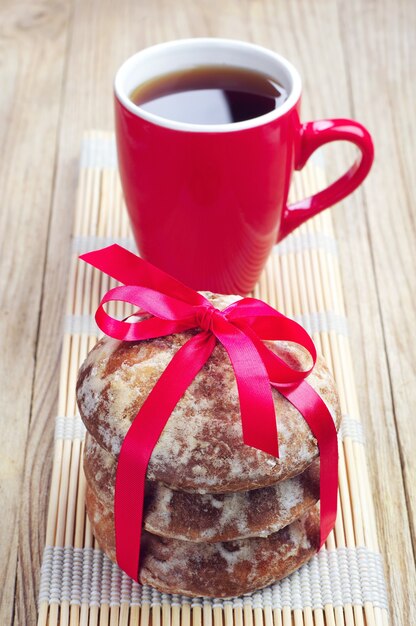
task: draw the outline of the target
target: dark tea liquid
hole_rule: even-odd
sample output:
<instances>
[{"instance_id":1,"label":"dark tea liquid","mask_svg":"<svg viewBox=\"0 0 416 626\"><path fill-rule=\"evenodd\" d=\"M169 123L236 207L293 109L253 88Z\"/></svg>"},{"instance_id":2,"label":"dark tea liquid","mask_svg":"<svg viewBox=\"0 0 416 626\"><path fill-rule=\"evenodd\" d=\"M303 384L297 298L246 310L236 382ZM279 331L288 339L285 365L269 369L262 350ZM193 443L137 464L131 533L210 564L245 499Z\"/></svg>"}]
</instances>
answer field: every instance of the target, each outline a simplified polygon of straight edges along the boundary
<instances>
[{"instance_id":1,"label":"dark tea liquid","mask_svg":"<svg viewBox=\"0 0 416 626\"><path fill-rule=\"evenodd\" d=\"M274 80L264 74L247 69L223 66L202 66L192 69L182 70L154 78L138 86L130 95L130 99L146 111L174 121L197 124L228 124L252 119L273 111L286 100L287 94L283 87Z\"/></svg>"}]
</instances>

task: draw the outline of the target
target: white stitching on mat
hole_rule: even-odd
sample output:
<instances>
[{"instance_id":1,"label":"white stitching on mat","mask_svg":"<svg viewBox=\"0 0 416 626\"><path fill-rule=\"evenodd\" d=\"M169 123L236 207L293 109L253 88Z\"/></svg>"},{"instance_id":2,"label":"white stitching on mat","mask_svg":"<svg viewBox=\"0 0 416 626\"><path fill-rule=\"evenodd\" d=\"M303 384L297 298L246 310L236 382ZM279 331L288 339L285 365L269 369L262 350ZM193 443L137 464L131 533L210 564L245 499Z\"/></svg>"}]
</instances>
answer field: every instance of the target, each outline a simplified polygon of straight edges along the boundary
<instances>
[{"instance_id":1,"label":"white stitching on mat","mask_svg":"<svg viewBox=\"0 0 416 626\"><path fill-rule=\"evenodd\" d=\"M251 594L249 595L243 596L243 607L250 606L248 607L252 608L252 596Z\"/></svg>"},{"instance_id":2,"label":"white stitching on mat","mask_svg":"<svg viewBox=\"0 0 416 626\"><path fill-rule=\"evenodd\" d=\"M272 608L312 606L317 609L328 603L337 606L354 603L359 604L368 601L381 608L386 608L385 585L380 555L370 553L364 546L352 552L344 548L328 552L324 550L290 578L251 596L233 599L233 606L248 605L252 607L272 606ZM169 596L133 583L103 556L101 551L90 548L76 548L72 557L72 548L55 548L47 547L45 551L39 598L41 602L69 601L73 604L85 603L98 606L102 603L117 606L122 602L138 605L142 603L161 606ZM84 439L85 427L79 416L58 416L56 420L55 439ZM345 414L340 429L340 437L350 437L355 441L365 443L361 422ZM175 596L171 599L179 606L191 602L188 598ZM204 600L213 606L223 607L223 600ZM192 600L192 606L200 606L197 600Z\"/></svg>"},{"instance_id":3,"label":"white stitching on mat","mask_svg":"<svg viewBox=\"0 0 416 626\"><path fill-rule=\"evenodd\" d=\"M384 608L384 605L387 605L386 590L386 586L384 574L384 569L382 557L380 553L374 553L373 560L373 567L376 572L375 578L377 582L378 595L378 599L375 600L375 606L378 606L380 608ZM370 602L369 595L365 599L366 602Z\"/></svg>"},{"instance_id":4,"label":"white stitching on mat","mask_svg":"<svg viewBox=\"0 0 416 626\"><path fill-rule=\"evenodd\" d=\"M321 249L334 256L338 256L338 249L336 239L327 234L318 232L319 233L295 233L287 237L273 248L273 253L280 255L285 255L291 253L297 253L310 250Z\"/></svg>"},{"instance_id":5,"label":"white stitching on mat","mask_svg":"<svg viewBox=\"0 0 416 626\"><path fill-rule=\"evenodd\" d=\"M88 235L73 235L71 247L72 247L72 252L77 255L84 254L93 250L115 244L117 244L137 254L137 248L132 237L116 237L110 236Z\"/></svg>"},{"instance_id":6,"label":"white stitching on mat","mask_svg":"<svg viewBox=\"0 0 416 626\"><path fill-rule=\"evenodd\" d=\"M72 335L77 334L85 334L99 337L102 333L96 323L93 315L89 314L69 314L65 316L64 323L64 333Z\"/></svg>"},{"instance_id":7,"label":"white stitching on mat","mask_svg":"<svg viewBox=\"0 0 416 626\"><path fill-rule=\"evenodd\" d=\"M47 546L44 550L42 563L40 583L39 586L39 594L38 598L40 603L47 602L49 603L51 600L51 580L53 560L56 552L56 547Z\"/></svg>"},{"instance_id":8,"label":"white stitching on mat","mask_svg":"<svg viewBox=\"0 0 416 626\"><path fill-rule=\"evenodd\" d=\"M78 439L82 441L85 436L86 429L80 417L78 416L57 416L55 419L55 431L54 436L55 440L59 439L70 440L74 440Z\"/></svg>"},{"instance_id":9,"label":"white stitching on mat","mask_svg":"<svg viewBox=\"0 0 416 626\"><path fill-rule=\"evenodd\" d=\"M132 579L126 576L122 576L121 583L121 591L120 598L121 604L129 604L132 593Z\"/></svg>"},{"instance_id":10,"label":"white stitching on mat","mask_svg":"<svg viewBox=\"0 0 416 626\"><path fill-rule=\"evenodd\" d=\"M291 587L291 606L293 610L300 609L301 611L303 607L301 590L299 569L292 574Z\"/></svg>"},{"instance_id":11,"label":"white stitching on mat","mask_svg":"<svg viewBox=\"0 0 416 626\"><path fill-rule=\"evenodd\" d=\"M161 593L161 604L162 606L168 604L169 604L169 594L163 593Z\"/></svg>"},{"instance_id":12,"label":"white stitching on mat","mask_svg":"<svg viewBox=\"0 0 416 626\"><path fill-rule=\"evenodd\" d=\"M339 548L338 554L332 551L329 556L329 566L331 579L338 576L340 579L341 599L340 606L347 604L352 604L351 582L348 576L348 567L347 556L345 552L345 548Z\"/></svg>"},{"instance_id":13,"label":"white stitching on mat","mask_svg":"<svg viewBox=\"0 0 416 626\"><path fill-rule=\"evenodd\" d=\"M351 581L352 585L353 600L353 604L363 604L362 582L368 575L368 567L367 560L363 561L363 565L365 566L361 572L359 570L358 559L358 555L356 550L352 551L346 549L350 576L349 577Z\"/></svg>"},{"instance_id":14,"label":"white stitching on mat","mask_svg":"<svg viewBox=\"0 0 416 626\"><path fill-rule=\"evenodd\" d=\"M321 249L334 256L338 256L337 244L334 238L324 233L316 233L296 234L290 236L273 248L273 254L280 256L292 253L298 253L311 250ZM116 243L137 254L137 248L134 241L131 237L100 236L98 235L82 235L74 234L72 238L72 252L78 255L88 252L95 249L108 246Z\"/></svg>"},{"instance_id":15,"label":"white stitching on mat","mask_svg":"<svg viewBox=\"0 0 416 626\"><path fill-rule=\"evenodd\" d=\"M315 608L323 609L322 593L320 575L319 559L323 557L318 555L312 559L306 564L310 572L310 576L312 596L312 606Z\"/></svg>"},{"instance_id":16,"label":"white stitching on mat","mask_svg":"<svg viewBox=\"0 0 416 626\"><path fill-rule=\"evenodd\" d=\"M102 567L104 556L103 552L101 550L89 548L93 553L92 565L91 582L91 598L90 605L98 607L100 606L101 598L102 569Z\"/></svg>"},{"instance_id":17,"label":"white stitching on mat","mask_svg":"<svg viewBox=\"0 0 416 626\"><path fill-rule=\"evenodd\" d=\"M92 598L92 574L94 559L94 552L92 548L87 548L82 554L82 560L83 560L81 572L81 591L80 604L88 604Z\"/></svg>"},{"instance_id":18,"label":"white stitching on mat","mask_svg":"<svg viewBox=\"0 0 416 626\"><path fill-rule=\"evenodd\" d=\"M345 315L335 313L330 310L325 312L315 312L307 314L294 315L294 319L306 329L309 334L313 334L317 332L334 332L339 335L348 336L348 325ZM69 314L65 316L64 327L65 334L85 334L93 336L100 336L102 333L96 323L93 315L89 314Z\"/></svg>"},{"instance_id":19,"label":"white stitching on mat","mask_svg":"<svg viewBox=\"0 0 416 626\"><path fill-rule=\"evenodd\" d=\"M380 608L384 608L385 597L385 582L383 574L383 567L381 554L376 553L372 553L372 558L367 560L366 547L359 546L357 549L358 568L362 574L362 588L363 602L370 602L373 595L373 585L375 584L379 595L374 598L373 603L376 606Z\"/></svg>"},{"instance_id":20,"label":"white stitching on mat","mask_svg":"<svg viewBox=\"0 0 416 626\"><path fill-rule=\"evenodd\" d=\"M361 547L356 550L357 564L357 569L359 569L361 573L361 587L362 599L365 603L365 598L371 596L371 580L375 580L377 584L377 578L374 571L374 560L367 560L366 556Z\"/></svg>"},{"instance_id":21,"label":"white stitching on mat","mask_svg":"<svg viewBox=\"0 0 416 626\"><path fill-rule=\"evenodd\" d=\"M255 608L271 607L275 609L290 608L323 608L327 603L337 607L352 603L361 606L366 602L387 610L387 601L381 556L362 545L358 548L339 548L335 550L322 550L299 570L287 578L259 592L229 601L234 606L249 606ZM160 605L167 604L199 606L204 605L223 607L225 600L204 598L196 599L175 595L163 594L145 585L141 586L134 582L130 583L127 577L101 551L90 548L54 547L45 547L41 574L39 602L59 603L68 599L68 581L72 581L70 604L86 603L91 605L104 604L116 607L121 603Z\"/></svg>"},{"instance_id":22,"label":"white stitching on mat","mask_svg":"<svg viewBox=\"0 0 416 626\"><path fill-rule=\"evenodd\" d=\"M325 554L324 558L320 557L319 562L320 589L322 598L322 605L331 604L332 600L331 586L328 563L327 554Z\"/></svg>"},{"instance_id":23,"label":"white stitching on mat","mask_svg":"<svg viewBox=\"0 0 416 626\"><path fill-rule=\"evenodd\" d=\"M71 604L81 604L82 584L83 554L82 548L74 548L73 569L72 573L71 596L70 600ZM92 590L90 587L90 597L92 602Z\"/></svg>"},{"instance_id":24,"label":"white stitching on mat","mask_svg":"<svg viewBox=\"0 0 416 626\"><path fill-rule=\"evenodd\" d=\"M266 587L268 588L263 589L261 593L262 593L262 598L263 606L266 607L272 607L273 603L272 596L272 591L271 587Z\"/></svg>"},{"instance_id":25,"label":"white stitching on mat","mask_svg":"<svg viewBox=\"0 0 416 626\"><path fill-rule=\"evenodd\" d=\"M170 596L171 598L171 606L180 607L181 607L181 599L179 595L177 594L173 594ZM169 598L169 594L166 596Z\"/></svg>"},{"instance_id":26,"label":"white stitching on mat","mask_svg":"<svg viewBox=\"0 0 416 626\"><path fill-rule=\"evenodd\" d=\"M365 436L363 426L361 422L355 419L348 415L344 415L341 424L339 433L342 439L349 437L354 441L365 445Z\"/></svg>"},{"instance_id":27,"label":"white stitching on mat","mask_svg":"<svg viewBox=\"0 0 416 626\"><path fill-rule=\"evenodd\" d=\"M111 577L110 602L109 603L110 607L115 606L120 606L121 600L121 590L122 572L118 566L114 563L112 564Z\"/></svg>"},{"instance_id":28,"label":"white stitching on mat","mask_svg":"<svg viewBox=\"0 0 416 626\"><path fill-rule=\"evenodd\" d=\"M311 585L309 567L306 563L305 566L299 569L300 580L301 594L302 599L304 606L312 606L312 600Z\"/></svg>"},{"instance_id":29,"label":"white stitching on mat","mask_svg":"<svg viewBox=\"0 0 416 626\"><path fill-rule=\"evenodd\" d=\"M114 138L112 137L89 136L84 138L81 149L80 163L80 167L83 168L115 169L117 166L117 153Z\"/></svg>"},{"instance_id":30,"label":"white stitching on mat","mask_svg":"<svg viewBox=\"0 0 416 626\"><path fill-rule=\"evenodd\" d=\"M153 588L151 588L151 606L161 606L161 593L157 590Z\"/></svg>"},{"instance_id":31,"label":"white stitching on mat","mask_svg":"<svg viewBox=\"0 0 416 626\"><path fill-rule=\"evenodd\" d=\"M232 599L232 604L233 608L243 608L243 601L241 597L236 597Z\"/></svg>"},{"instance_id":32,"label":"white stitching on mat","mask_svg":"<svg viewBox=\"0 0 416 626\"><path fill-rule=\"evenodd\" d=\"M138 582L133 581L132 584L132 595L131 599L130 606L143 606L141 605L145 603L142 599L142 586L137 583ZM127 578L127 576L123 575L123 578Z\"/></svg>"},{"instance_id":33,"label":"white stitching on mat","mask_svg":"<svg viewBox=\"0 0 416 626\"><path fill-rule=\"evenodd\" d=\"M185 596L180 596L181 600L181 606L189 605L189 607L192 603L193 598L192 598ZM169 594L166 595L169 597Z\"/></svg>"},{"instance_id":34,"label":"white stitching on mat","mask_svg":"<svg viewBox=\"0 0 416 626\"><path fill-rule=\"evenodd\" d=\"M282 607L282 603L281 584L276 584L271 586L272 600L272 607L274 608L281 609Z\"/></svg>"},{"instance_id":35,"label":"white stitching on mat","mask_svg":"<svg viewBox=\"0 0 416 626\"><path fill-rule=\"evenodd\" d=\"M279 586L281 587L281 597L282 607L285 606L291 606L290 582L289 578L286 578L281 581Z\"/></svg>"},{"instance_id":36,"label":"white stitching on mat","mask_svg":"<svg viewBox=\"0 0 416 626\"><path fill-rule=\"evenodd\" d=\"M293 318L306 329L309 334L313 334L317 332L334 332L339 335L346 336L349 334L348 327L348 323L345 315L333 312L334 311L321 311L319 312L306 313L293 316L295 317Z\"/></svg>"},{"instance_id":37,"label":"white stitching on mat","mask_svg":"<svg viewBox=\"0 0 416 626\"><path fill-rule=\"evenodd\" d=\"M145 585L141 587L141 604L144 605L150 605L151 601L151 589L149 586Z\"/></svg>"},{"instance_id":38,"label":"white stitching on mat","mask_svg":"<svg viewBox=\"0 0 416 626\"><path fill-rule=\"evenodd\" d=\"M61 596L61 601L71 602L72 573L74 572L74 550L64 550L63 566L62 573Z\"/></svg>"},{"instance_id":39,"label":"white stitching on mat","mask_svg":"<svg viewBox=\"0 0 416 626\"><path fill-rule=\"evenodd\" d=\"M342 586L340 572L340 567L337 563L337 553L334 551L328 551L326 557L327 555L327 566L329 575L330 585L330 596L335 607L344 605L343 604Z\"/></svg>"},{"instance_id":40,"label":"white stitching on mat","mask_svg":"<svg viewBox=\"0 0 416 626\"><path fill-rule=\"evenodd\" d=\"M50 591L50 603L60 603L61 599L62 570L63 565L64 549L63 547L56 547L53 553L52 558L51 580Z\"/></svg>"},{"instance_id":41,"label":"white stitching on mat","mask_svg":"<svg viewBox=\"0 0 416 626\"><path fill-rule=\"evenodd\" d=\"M108 605L110 601L111 587L111 577L112 563L105 555L103 558L102 570L102 574L101 594L100 603Z\"/></svg>"},{"instance_id":42,"label":"white stitching on mat","mask_svg":"<svg viewBox=\"0 0 416 626\"><path fill-rule=\"evenodd\" d=\"M84 440L86 429L80 417L78 416L57 416L55 424L55 440L61 439L66 440ZM348 415L344 415L341 424L339 434L341 440L347 437L358 443L365 445L365 439L362 423Z\"/></svg>"},{"instance_id":43,"label":"white stitching on mat","mask_svg":"<svg viewBox=\"0 0 416 626\"><path fill-rule=\"evenodd\" d=\"M262 609L263 607L263 600L261 591L253 593L252 597L253 601L253 609L258 609L258 608Z\"/></svg>"}]
</instances>

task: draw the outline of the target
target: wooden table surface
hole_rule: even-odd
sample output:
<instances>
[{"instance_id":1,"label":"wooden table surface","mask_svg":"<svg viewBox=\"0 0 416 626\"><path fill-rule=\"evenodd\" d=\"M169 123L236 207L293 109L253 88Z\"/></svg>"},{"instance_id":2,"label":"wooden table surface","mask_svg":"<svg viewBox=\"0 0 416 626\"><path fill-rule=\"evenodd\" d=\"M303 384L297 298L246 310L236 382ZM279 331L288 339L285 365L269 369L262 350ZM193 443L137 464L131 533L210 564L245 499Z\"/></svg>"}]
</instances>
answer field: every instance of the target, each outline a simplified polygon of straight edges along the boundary
<instances>
[{"instance_id":1,"label":"wooden table surface","mask_svg":"<svg viewBox=\"0 0 416 626\"><path fill-rule=\"evenodd\" d=\"M303 119L352 116L366 125L374 136L376 157L372 173L361 189L333 210L338 239L361 412L368 441L367 452L374 495L380 541L384 555L393 626L416 625L415 536L416 502L415 408L416 404L415 304L416 242L415 232L416 160L415 106L416 100L416 3L412 0L174 0L2 0L0 4L0 138L2 147L0 233L1 264L0 405L0 483L1 507L0 572L0 624L35 624L40 563L44 541L57 398L63 314L81 138L85 129L113 129L112 78L123 59L142 47L168 39L193 36L222 36L254 41L283 53L299 68L304 80ZM350 153L338 145L329 147L326 154L335 174L345 168Z\"/></svg>"}]
</instances>

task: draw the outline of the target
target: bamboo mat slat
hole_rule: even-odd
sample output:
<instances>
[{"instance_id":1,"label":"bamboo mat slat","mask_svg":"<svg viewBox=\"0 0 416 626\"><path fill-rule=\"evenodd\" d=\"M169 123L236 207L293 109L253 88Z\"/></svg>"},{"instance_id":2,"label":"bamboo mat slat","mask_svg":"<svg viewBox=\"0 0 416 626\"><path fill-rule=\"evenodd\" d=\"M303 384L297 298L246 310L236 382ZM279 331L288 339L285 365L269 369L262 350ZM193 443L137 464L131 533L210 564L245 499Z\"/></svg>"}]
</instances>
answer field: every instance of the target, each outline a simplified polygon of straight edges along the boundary
<instances>
[{"instance_id":1,"label":"bamboo mat slat","mask_svg":"<svg viewBox=\"0 0 416 626\"><path fill-rule=\"evenodd\" d=\"M376 530L373 503L367 468L365 442L356 396L337 250L330 212L326 212L305 224L274 249L254 293L306 327L334 373L340 395L343 420L340 434L339 509L336 525L325 546L311 561L289 577L259 592L228 600L215 600L164 594L132 581L102 553L93 536L84 506L85 480L81 463L85 429L77 413L75 391L76 371L99 336L93 315L103 293L116 283L78 260L80 253L116 242L135 251L118 178L114 138L112 133L90 132L85 137L82 151L77 204L74 223L68 296L64 328L58 407L55 429L55 444L45 546L40 581L38 626L105 626L385 626L389 623L384 575ZM294 179L294 197L304 197L325 185L325 170L316 160ZM125 316L129 311L118 303L115 313Z\"/></svg>"}]
</instances>

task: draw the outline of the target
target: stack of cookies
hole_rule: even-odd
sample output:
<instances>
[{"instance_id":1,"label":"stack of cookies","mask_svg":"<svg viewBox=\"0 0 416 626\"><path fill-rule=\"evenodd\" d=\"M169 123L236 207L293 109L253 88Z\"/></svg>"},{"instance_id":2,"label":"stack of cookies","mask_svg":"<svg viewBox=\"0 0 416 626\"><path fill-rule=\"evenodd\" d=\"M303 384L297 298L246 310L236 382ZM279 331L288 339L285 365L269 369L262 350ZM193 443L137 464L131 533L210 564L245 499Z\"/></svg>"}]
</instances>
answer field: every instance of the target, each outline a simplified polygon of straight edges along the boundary
<instances>
[{"instance_id":1,"label":"stack of cookies","mask_svg":"<svg viewBox=\"0 0 416 626\"><path fill-rule=\"evenodd\" d=\"M319 461L317 443L301 414L277 391L273 391L279 437L279 459L243 444L237 387L233 370L224 348L218 343L210 358L189 387L175 408L154 450L148 467L139 579L161 591L196 596L231 597L259 589L289 574L309 559L317 550L319 543ZM134 417L174 354L196 331L191 331L160 338L137 342L123 342L105 337L92 350L80 370L77 387L78 406L88 432L85 446L84 467L87 483L86 505L93 531L102 549L115 562L114 495L117 460L123 440ZM338 399L333 380L321 357L307 381L324 399L338 429L340 418ZM309 357L301 348L284 342L267 342L267 346L297 369L306 369ZM239 298L209 294L209 298L216 307L222 309Z\"/></svg>"}]
</instances>

